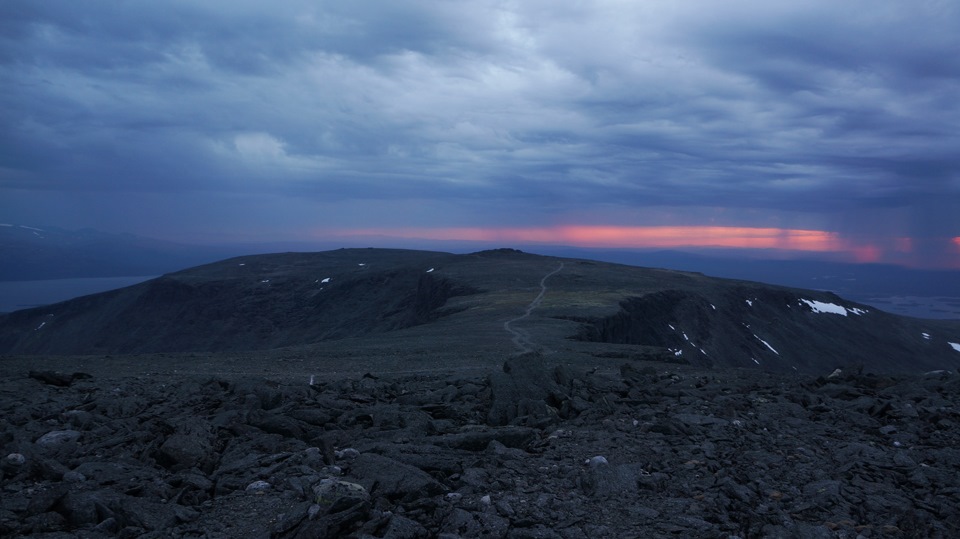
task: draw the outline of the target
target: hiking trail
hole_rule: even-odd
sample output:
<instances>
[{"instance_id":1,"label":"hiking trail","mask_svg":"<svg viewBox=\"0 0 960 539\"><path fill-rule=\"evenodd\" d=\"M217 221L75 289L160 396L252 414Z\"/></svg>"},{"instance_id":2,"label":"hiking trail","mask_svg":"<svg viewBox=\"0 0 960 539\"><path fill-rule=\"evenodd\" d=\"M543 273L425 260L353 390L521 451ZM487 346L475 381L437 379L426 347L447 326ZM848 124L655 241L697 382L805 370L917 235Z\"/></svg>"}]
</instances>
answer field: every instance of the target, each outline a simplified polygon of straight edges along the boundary
<instances>
[{"instance_id":1,"label":"hiking trail","mask_svg":"<svg viewBox=\"0 0 960 539\"><path fill-rule=\"evenodd\" d=\"M540 292L528 306L523 314L505 322L503 326L506 331L511 334L513 343L517 346L521 354L532 352L537 348L531 337L528 331L521 328L514 328L513 324L530 317L532 313L541 303L547 291L546 281L552 276L561 271L564 267L564 263L561 261L558 267L544 276L540 282Z\"/></svg>"}]
</instances>

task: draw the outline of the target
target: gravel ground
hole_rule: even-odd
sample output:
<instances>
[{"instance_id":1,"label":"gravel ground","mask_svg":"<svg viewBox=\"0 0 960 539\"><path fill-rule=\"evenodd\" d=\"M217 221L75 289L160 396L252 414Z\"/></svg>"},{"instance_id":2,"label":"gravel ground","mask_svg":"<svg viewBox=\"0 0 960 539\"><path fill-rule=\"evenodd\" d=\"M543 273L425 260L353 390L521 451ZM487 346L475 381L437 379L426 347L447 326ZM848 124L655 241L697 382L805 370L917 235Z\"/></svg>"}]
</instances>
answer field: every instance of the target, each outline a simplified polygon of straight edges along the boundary
<instances>
[{"instance_id":1,"label":"gravel ground","mask_svg":"<svg viewBox=\"0 0 960 539\"><path fill-rule=\"evenodd\" d=\"M142 359L48 360L0 358L0 534L4 537L376 537L381 538L456 537L565 538L628 537L960 537L960 418L956 406L960 376L946 372L915 376L878 376L844 372L828 377L774 375L752 370L715 371L642 361L593 370L530 353L490 367L328 376L285 375L275 364L265 377L248 365L229 375L144 368Z\"/></svg>"}]
</instances>

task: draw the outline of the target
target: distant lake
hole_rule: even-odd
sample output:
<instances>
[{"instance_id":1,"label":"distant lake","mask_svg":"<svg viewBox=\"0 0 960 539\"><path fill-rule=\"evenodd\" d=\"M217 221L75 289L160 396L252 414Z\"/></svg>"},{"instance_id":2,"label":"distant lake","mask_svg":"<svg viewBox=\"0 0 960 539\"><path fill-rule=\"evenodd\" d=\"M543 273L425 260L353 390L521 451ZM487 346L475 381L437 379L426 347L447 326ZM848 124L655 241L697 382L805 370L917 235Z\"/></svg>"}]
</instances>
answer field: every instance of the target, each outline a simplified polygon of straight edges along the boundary
<instances>
[{"instance_id":1,"label":"distant lake","mask_svg":"<svg viewBox=\"0 0 960 539\"><path fill-rule=\"evenodd\" d=\"M901 295L903 296L883 296L852 297L848 298L872 306L894 314L933 319L960 319L960 298L956 297L936 296L937 297Z\"/></svg>"},{"instance_id":2,"label":"distant lake","mask_svg":"<svg viewBox=\"0 0 960 539\"><path fill-rule=\"evenodd\" d=\"M55 303L81 296L129 286L154 278L156 276L129 276L128 277L78 278L31 281L0 281L0 313L8 312Z\"/></svg>"}]
</instances>

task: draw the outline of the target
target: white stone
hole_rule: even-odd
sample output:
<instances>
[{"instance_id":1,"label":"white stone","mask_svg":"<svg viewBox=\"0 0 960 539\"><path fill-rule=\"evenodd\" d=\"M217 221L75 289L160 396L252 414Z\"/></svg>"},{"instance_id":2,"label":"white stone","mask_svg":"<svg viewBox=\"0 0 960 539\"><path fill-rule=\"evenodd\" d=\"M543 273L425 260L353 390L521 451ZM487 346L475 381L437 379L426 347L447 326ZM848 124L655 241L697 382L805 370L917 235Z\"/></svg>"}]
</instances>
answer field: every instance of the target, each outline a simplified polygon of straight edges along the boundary
<instances>
[{"instance_id":1,"label":"white stone","mask_svg":"<svg viewBox=\"0 0 960 539\"><path fill-rule=\"evenodd\" d=\"M595 456L586 460L585 464L591 467L596 467L606 465L608 465L608 460L603 456Z\"/></svg>"},{"instance_id":2,"label":"white stone","mask_svg":"<svg viewBox=\"0 0 960 539\"><path fill-rule=\"evenodd\" d=\"M268 481L259 480L251 483L246 487L245 491L253 491L255 492L268 490L271 488L271 484Z\"/></svg>"}]
</instances>

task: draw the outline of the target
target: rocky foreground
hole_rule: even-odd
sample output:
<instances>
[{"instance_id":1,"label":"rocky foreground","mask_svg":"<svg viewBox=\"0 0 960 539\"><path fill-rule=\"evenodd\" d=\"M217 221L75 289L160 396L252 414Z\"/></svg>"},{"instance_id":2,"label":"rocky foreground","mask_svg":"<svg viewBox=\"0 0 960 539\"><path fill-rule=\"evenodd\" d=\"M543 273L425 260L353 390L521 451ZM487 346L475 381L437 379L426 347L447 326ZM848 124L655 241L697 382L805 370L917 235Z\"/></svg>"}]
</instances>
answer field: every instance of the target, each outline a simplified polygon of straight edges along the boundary
<instances>
[{"instance_id":1,"label":"rocky foreground","mask_svg":"<svg viewBox=\"0 0 960 539\"><path fill-rule=\"evenodd\" d=\"M619 369L579 370L530 355L506 361L502 371L489 375L359 376L345 380L283 381L248 378L90 375L44 371L5 376L0 382L0 442L2 465L0 533L3 537L330 537L405 538L438 537L581 538L612 537L960 537L960 447L960 376L948 373L896 377L844 373L822 378L771 375L753 371L704 371L662 364L631 363Z\"/></svg>"}]
</instances>

